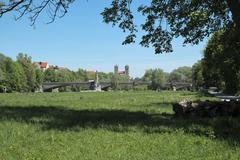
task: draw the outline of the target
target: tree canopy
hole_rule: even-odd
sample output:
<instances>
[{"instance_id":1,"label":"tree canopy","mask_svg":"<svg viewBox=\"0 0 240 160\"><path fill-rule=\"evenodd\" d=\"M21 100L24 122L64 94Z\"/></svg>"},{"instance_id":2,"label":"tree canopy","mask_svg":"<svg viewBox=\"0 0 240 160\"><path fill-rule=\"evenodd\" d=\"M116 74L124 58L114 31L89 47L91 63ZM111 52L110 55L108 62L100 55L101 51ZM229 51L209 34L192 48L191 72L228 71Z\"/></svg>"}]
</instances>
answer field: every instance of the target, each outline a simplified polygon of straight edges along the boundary
<instances>
[{"instance_id":1,"label":"tree canopy","mask_svg":"<svg viewBox=\"0 0 240 160\"><path fill-rule=\"evenodd\" d=\"M221 29L233 23L240 33L240 0L177 0L149 0L146 2L138 2L131 0L111 0L111 5L105 8L102 14L104 22L109 23L115 26L116 25L124 31L128 33L123 43L123 44L127 44L135 42L137 34L136 33L139 29L144 31L144 34L141 39L140 44L145 47L153 46L155 49L155 53L172 52L172 45L171 43L174 38L181 36L184 40L183 44L197 44L212 33ZM29 15L32 26L33 25L41 13L46 10L50 18L49 23L53 22L58 17L64 16L67 12L69 7L75 0L41 0L37 1L29 0L10 0L8 1L0 1L0 16L1 16L8 12L15 11L17 14L16 19L18 19L25 15ZM135 9L146 19L139 24L135 24ZM132 7L137 5L137 8Z\"/></svg>"},{"instance_id":2,"label":"tree canopy","mask_svg":"<svg viewBox=\"0 0 240 160\"><path fill-rule=\"evenodd\" d=\"M168 81L171 82L187 82L191 83L192 81L192 69L191 67L183 66L185 67L180 67L174 70L170 73Z\"/></svg>"},{"instance_id":3,"label":"tree canopy","mask_svg":"<svg viewBox=\"0 0 240 160\"><path fill-rule=\"evenodd\" d=\"M193 83L195 88L204 87L206 88L211 87L216 87L224 92L232 94L236 94L240 89L240 68L239 64L240 60L240 36L236 32L235 28L228 28L219 31L213 34L209 40L207 45L204 51L204 56L201 61L197 62L193 67Z\"/></svg>"},{"instance_id":4,"label":"tree canopy","mask_svg":"<svg viewBox=\"0 0 240 160\"><path fill-rule=\"evenodd\" d=\"M240 88L240 64L239 66L240 58L240 38L239 34L236 34L236 32L234 28L227 28L229 29L222 30L214 34L209 41L207 46L204 52L204 56L203 63L204 64L203 73L205 75L205 79L211 79L216 81L214 85L218 84L221 85L222 81L224 84L224 88L226 92L231 93L236 93Z\"/></svg>"},{"instance_id":5,"label":"tree canopy","mask_svg":"<svg viewBox=\"0 0 240 160\"><path fill-rule=\"evenodd\" d=\"M168 75L169 74L165 73L162 69L147 69L145 73L143 77L142 76L143 81L151 81L151 83L149 87L149 89L156 90L158 90L162 88L167 81Z\"/></svg>"}]
</instances>

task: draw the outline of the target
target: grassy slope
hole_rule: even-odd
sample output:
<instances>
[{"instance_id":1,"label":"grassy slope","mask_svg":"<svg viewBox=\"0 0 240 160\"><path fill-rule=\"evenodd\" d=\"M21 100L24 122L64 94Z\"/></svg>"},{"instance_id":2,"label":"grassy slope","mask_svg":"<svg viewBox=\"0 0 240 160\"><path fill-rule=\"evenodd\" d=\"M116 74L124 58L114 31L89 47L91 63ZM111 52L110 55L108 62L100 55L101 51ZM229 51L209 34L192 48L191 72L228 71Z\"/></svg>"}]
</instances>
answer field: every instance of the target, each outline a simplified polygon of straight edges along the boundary
<instances>
[{"instance_id":1,"label":"grassy slope","mask_svg":"<svg viewBox=\"0 0 240 160\"><path fill-rule=\"evenodd\" d=\"M171 103L186 98L195 100L198 99L215 99L208 97L204 97L195 93L185 92L107 92L105 93L55 93L33 94L5 94L0 95L0 159L68 159L137 159L137 160L156 159L239 159L240 155L240 137L240 124L238 118L186 119L174 117L171 108Z\"/></svg>"}]
</instances>

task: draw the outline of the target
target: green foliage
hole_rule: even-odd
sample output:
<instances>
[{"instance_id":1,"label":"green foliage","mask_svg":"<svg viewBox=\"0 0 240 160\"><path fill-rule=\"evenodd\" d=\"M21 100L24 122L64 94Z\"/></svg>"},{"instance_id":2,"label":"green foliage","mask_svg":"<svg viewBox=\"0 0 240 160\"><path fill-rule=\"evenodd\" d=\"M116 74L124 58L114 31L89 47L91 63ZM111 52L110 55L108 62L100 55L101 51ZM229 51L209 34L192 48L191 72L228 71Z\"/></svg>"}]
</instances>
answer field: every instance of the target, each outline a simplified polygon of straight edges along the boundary
<instances>
[{"instance_id":1,"label":"green foliage","mask_svg":"<svg viewBox=\"0 0 240 160\"><path fill-rule=\"evenodd\" d=\"M35 71L36 69L32 62L31 57L27 57L29 56L27 54L19 53L17 57L17 63L19 63L22 67L24 71L26 78L27 86L27 90L30 91L34 91L37 87L36 83L37 85L36 75L36 71Z\"/></svg>"},{"instance_id":2,"label":"green foliage","mask_svg":"<svg viewBox=\"0 0 240 160\"><path fill-rule=\"evenodd\" d=\"M163 0L151 0L145 3L141 2L135 2L133 6L133 1L123 0L112 0L111 5L103 11L102 15L105 23L110 23L116 25L125 32L127 31L128 35L125 40L124 44L135 42L137 29L139 29L134 20L134 16L138 16L133 13L134 7L138 7L138 11L145 18L145 22L140 22L141 29L146 33L142 37L140 44L145 47L153 46L155 49L155 53L172 52L172 46L171 41L175 38L181 36L184 40L184 44L190 43L193 44L197 44L212 33L222 28L232 22L232 18L237 25L240 32L240 15L238 11L240 10L240 4L238 0L229 1L215 0L205 1L207 0L187 0L177 1L171 0L167 1ZM232 15L233 18L229 16ZM230 12L234 13L230 14Z\"/></svg>"},{"instance_id":3,"label":"green foliage","mask_svg":"<svg viewBox=\"0 0 240 160\"><path fill-rule=\"evenodd\" d=\"M11 59L7 57L1 63L2 70L5 74L5 77L2 85L7 87L7 89L9 92L16 91L24 91L26 86L26 77L24 73L24 71L21 65L20 65L16 62L12 61Z\"/></svg>"},{"instance_id":4,"label":"green foliage","mask_svg":"<svg viewBox=\"0 0 240 160\"><path fill-rule=\"evenodd\" d=\"M41 86L43 82L43 73L41 70L37 69L35 65L31 62L31 57L29 57L25 54L20 53L17 57L17 61L16 62L11 59L12 58L7 57L2 54L0 54L0 84L2 87L6 87L8 92L28 92L33 91Z\"/></svg>"},{"instance_id":5,"label":"green foliage","mask_svg":"<svg viewBox=\"0 0 240 160\"><path fill-rule=\"evenodd\" d=\"M200 88L204 86L203 70L203 66L202 61L199 61L193 65L192 70L192 75L193 87L197 90L201 89Z\"/></svg>"},{"instance_id":6,"label":"green foliage","mask_svg":"<svg viewBox=\"0 0 240 160\"><path fill-rule=\"evenodd\" d=\"M220 88L224 88L227 93L236 93L240 88L240 68L239 64L240 60L240 33L239 33L232 27L227 29L226 29L215 33L209 41L207 46L204 52L203 67L203 71L204 81L206 82L206 86L210 86L210 85L219 87Z\"/></svg>"},{"instance_id":7,"label":"green foliage","mask_svg":"<svg viewBox=\"0 0 240 160\"><path fill-rule=\"evenodd\" d=\"M44 73L44 81L47 82L56 82L56 74L54 70L52 69L47 69Z\"/></svg>"},{"instance_id":8,"label":"green foliage","mask_svg":"<svg viewBox=\"0 0 240 160\"><path fill-rule=\"evenodd\" d=\"M73 82L74 80L73 72L67 69L62 69L64 70L57 70L55 71L56 75L56 81L59 82Z\"/></svg>"},{"instance_id":9,"label":"green foliage","mask_svg":"<svg viewBox=\"0 0 240 160\"><path fill-rule=\"evenodd\" d=\"M0 82L4 81L5 79L5 74L0 67Z\"/></svg>"},{"instance_id":10,"label":"green foliage","mask_svg":"<svg viewBox=\"0 0 240 160\"><path fill-rule=\"evenodd\" d=\"M106 81L107 82L111 81L111 80L114 75L113 73L110 73L98 72L98 76L100 81Z\"/></svg>"},{"instance_id":11,"label":"green foliage","mask_svg":"<svg viewBox=\"0 0 240 160\"><path fill-rule=\"evenodd\" d=\"M191 83L192 81L192 69L191 67L183 66L185 67L180 67L174 70L170 73L168 81L171 82L186 82Z\"/></svg>"},{"instance_id":12,"label":"green foliage","mask_svg":"<svg viewBox=\"0 0 240 160\"><path fill-rule=\"evenodd\" d=\"M88 79L87 75L87 71L82 69L78 69L77 73L76 71L75 74L75 79L78 81L87 81Z\"/></svg>"},{"instance_id":13,"label":"green foliage","mask_svg":"<svg viewBox=\"0 0 240 160\"><path fill-rule=\"evenodd\" d=\"M39 88L42 84L44 80L44 72L42 70L38 69L35 70L36 74L36 87Z\"/></svg>"},{"instance_id":14,"label":"green foliage","mask_svg":"<svg viewBox=\"0 0 240 160\"><path fill-rule=\"evenodd\" d=\"M155 90L159 90L163 87L167 80L167 73L163 72L163 70L159 69L149 69L148 71L147 69L142 79L145 81L151 81L151 85L149 87L150 89Z\"/></svg>"},{"instance_id":15,"label":"green foliage","mask_svg":"<svg viewBox=\"0 0 240 160\"><path fill-rule=\"evenodd\" d=\"M173 0L159 0L137 1L137 2L130 0L111 0L110 6L105 8L102 14L104 23L111 23L113 26L118 25L118 27L128 34L122 44L127 44L135 42L138 30L144 30L140 44L145 47L153 46L155 49L155 53L172 52L172 40L180 36L183 37L184 43L198 44L198 43L211 34L225 27L230 23L234 22L240 34L240 0L183 0L179 1ZM49 23L53 22L55 18L64 16L67 12L70 6L75 0L65 0L57 1L43 0L37 1L27 0L15 1L11 0L9 1L4 1L5 4L0 2L0 17L8 12L15 11L17 20L25 15L28 15L32 25L34 25L37 19L42 12L47 11L50 21ZM135 12L137 11L142 17L139 21L135 21L135 17L140 17Z\"/></svg>"},{"instance_id":16,"label":"green foliage","mask_svg":"<svg viewBox=\"0 0 240 160\"><path fill-rule=\"evenodd\" d=\"M119 80L119 75L116 74L112 76L111 83L111 88L114 90L119 90L119 84L118 86Z\"/></svg>"}]
</instances>

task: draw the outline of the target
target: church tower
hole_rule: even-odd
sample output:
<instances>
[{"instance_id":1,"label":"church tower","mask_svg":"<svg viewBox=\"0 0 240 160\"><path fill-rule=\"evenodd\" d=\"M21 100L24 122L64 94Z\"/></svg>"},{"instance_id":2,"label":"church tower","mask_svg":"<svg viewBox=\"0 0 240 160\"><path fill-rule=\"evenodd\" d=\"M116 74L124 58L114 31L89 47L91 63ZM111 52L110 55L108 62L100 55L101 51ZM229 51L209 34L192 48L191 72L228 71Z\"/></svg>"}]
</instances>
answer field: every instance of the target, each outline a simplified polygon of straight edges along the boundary
<instances>
[{"instance_id":1,"label":"church tower","mask_svg":"<svg viewBox=\"0 0 240 160\"><path fill-rule=\"evenodd\" d=\"M129 76L129 66L127 64L125 67L125 74L128 78Z\"/></svg>"},{"instance_id":2,"label":"church tower","mask_svg":"<svg viewBox=\"0 0 240 160\"><path fill-rule=\"evenodd\" d=\"M114 68L114 74L117 75L118 73L118 65L115 65Z\"/></svg>"}]
</instances>

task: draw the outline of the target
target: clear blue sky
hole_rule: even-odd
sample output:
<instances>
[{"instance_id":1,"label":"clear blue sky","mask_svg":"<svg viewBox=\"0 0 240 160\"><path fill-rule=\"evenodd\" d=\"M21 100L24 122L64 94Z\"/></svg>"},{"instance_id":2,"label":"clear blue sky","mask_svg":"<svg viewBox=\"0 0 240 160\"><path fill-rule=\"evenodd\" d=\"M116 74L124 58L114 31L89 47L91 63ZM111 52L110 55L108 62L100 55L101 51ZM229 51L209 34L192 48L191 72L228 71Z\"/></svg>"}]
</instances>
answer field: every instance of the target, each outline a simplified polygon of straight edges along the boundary
<instances>
[{"instance_id":1,"label":"clear blue sky","mask_svg":"<svg viewBox=\"0 0 240 160\"><path fill-rule=\"evenodd\" d=\"M181 39L175 39L173 45L174 53L155 55L153 48L144 48L137 44L122 46L121 44L124 38L125 34L116 27L115 28L102 22L102 18L100 14L104 7L108 6L109 1L100 1L90 0L86 1L76 2L71 6L69 11L66 16L61 19L57 19L54 23L47 25L48 20L43 16L39 18L35 28L31 27L28 18L25 17L18 21L15 21L13 16L11 13L0 18L0 52L14 59L19 52L27 53L35 61L47 61L53 65L63 66L76 71L79 68L90 70L95 70L107 72L112 72L115 64L119 65L120 69L123 69L125 64L130 65L130 75L134 77L143 75L146 69L155 68L160 68L167 72L169 72L180 66L190 66L202 57L202 52L206 43L205 41L197 46L189 45L183 48ZM140 21L142 20L139 16L136 21Z\"/></svg>"}]
</instances>

